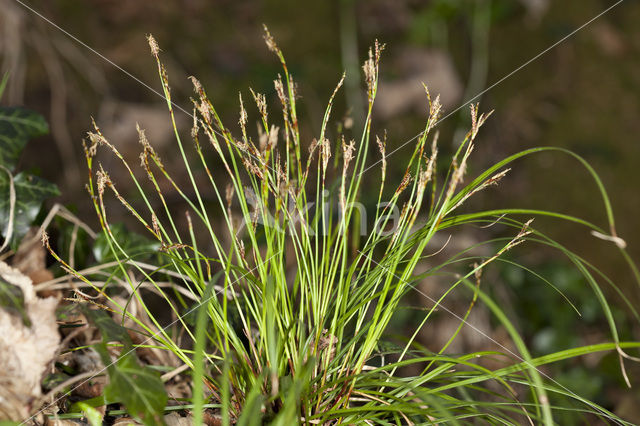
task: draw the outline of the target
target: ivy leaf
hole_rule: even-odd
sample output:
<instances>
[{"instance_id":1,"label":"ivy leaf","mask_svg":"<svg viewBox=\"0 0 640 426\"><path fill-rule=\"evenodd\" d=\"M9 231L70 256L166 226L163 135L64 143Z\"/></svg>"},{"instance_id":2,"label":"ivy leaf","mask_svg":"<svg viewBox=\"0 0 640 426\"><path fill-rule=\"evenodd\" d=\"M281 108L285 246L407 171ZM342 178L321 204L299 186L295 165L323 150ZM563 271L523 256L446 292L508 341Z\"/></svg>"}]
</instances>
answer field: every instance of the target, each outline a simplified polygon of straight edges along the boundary
<instances>
[{"instance_id":1,"label":"ivy leaf","mask_svg":"<svg viewBox=\"0 0 640 426\"><path fill-rule=\"evenodd\" d=\"M107 369L109 377L109 383L105 388L105 396L107 403L121 402L126 407L129 414L141 420L148 425L164 424L163 413L167 400L166 392L159 373L147 366L140 365L127 329L119 325L105 311L84 308L83 311L87 317L100 331L102 335L102 342L94 345ZM119 358L113 363L106 344L115 341L123 342L123 348Z\"/></svg>"},{"instance_id":2,"label":"ivy leaf","mask_svg":"<svg viewBox=\"0 0 640 426\"><path fill-rule=\"evenodd\" d=\"M118 324L103 310L90 309L83 305L81 309L84 314L89 320L101 333L103 343L116 342L124 343L125 351L129 351L134 346L126 328Z\"/></svg>"},{"instance_id":3,"label":"ivy leaf","mask_svg":"<svg viewBox=\"0 0 640 426\"><path fill-rule=\"evenodd\" d=\"M160 246L159 242L148 239L143 236L127 230L124 224L115 224L110 226L113 237L117 240L119 244L131 258L145 254L149 254L156 253ZM95 258L98 263L104 263L112 261L116 259L110 247L107 235L103 232L95 241L93 247L93 253Z\"/></svg>"},{"instance_id":4,"label":"ivy leaf","mask_svg":"<svg viewBox=\"0 0 640 426\"><path fill-rule=\"evenodd\" d=\"M163 383L158 373L148 366L141 367L134 352L129 352L120 357L116 363L108 368L109 384L105 389L105 397L110 403L119 401L123 403L131 415L141 419L146 425L154 425L163 424L163 412L167 401L167 397Z\"/></svg>"},{"instance_id":5,"label":"ivy leaf","mask_svg":"<svg viewBox=\"0 0 640 426\"><path fill-rule=\"evenodd\" d=\"M49 130L46 120L39 114L24 108L18 107L0 107L0 164L10 170L14 170L20 155L26 144L32 138L46 134Z\"/></svg>"},{"instance_id":6,"label":"ivy leaf","mask_svg":"<svg viewBox=\"0 0 640 426\"><path fill-rule=\"evenodd\" d=\"M13 232L11 238L10 244L13 249L17 249L19 243L28 230L41 208L42 202L46 199L60 194L56 185L38 177L24 172L22 172L14 177L14 185L16 197L16 202L13 221ZM10 215L10 179L7 173L0 170L0 231L3 237L7 237Z\"/></svg>"}]
</instances>

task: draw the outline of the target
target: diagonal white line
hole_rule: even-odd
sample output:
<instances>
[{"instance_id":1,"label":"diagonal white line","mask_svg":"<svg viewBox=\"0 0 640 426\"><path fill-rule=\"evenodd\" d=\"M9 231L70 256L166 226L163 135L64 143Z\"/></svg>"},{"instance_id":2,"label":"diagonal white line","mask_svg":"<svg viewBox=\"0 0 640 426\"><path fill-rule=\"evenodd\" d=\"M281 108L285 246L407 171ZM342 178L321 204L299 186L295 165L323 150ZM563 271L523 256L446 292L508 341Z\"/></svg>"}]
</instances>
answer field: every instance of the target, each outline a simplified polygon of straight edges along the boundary
<instances>
[{"instance_id":1,"label":"diagonal white line","mask_svg":"<svg viewBox=\"0 0 640 426\"><path fill-rule=\"evenodd\" d=\"M90 51L146 88L166 101L168 101L164 94L160 92L131 73L108 58L92 47L61 27L51 20L39 12L23 2L22 0L14 0L28 10L33 13L64 34ZM182 107L173 101L170 102L172 106L192 118L194 118L193 114ZM212 129L213 133L225 139L225 137L222 133L215 129ZM250 156L261 163L261 159L250 153L246 154ZM269 165L265 163L265 166L270 170L275 173L275 170Z\"/></svg>"},{"instance_id":2,"label":"diagonal white line","mask_svg":"<svg viewBox=\"0 0 640 426\"><path fill-rule=\"evenodd\" d=\"M625 0L618 0L618 1L580 26L565 36L527 61L488 87L469 99L458 107L437 121L435 125L439 124L446 119L468 105L472 102L514 75L571 37L589 25L609 12ZM425 132L420 132L397 147L386 156L387 160L392 155L410 143L422 136ZM382 162L382 160L379 160L359 173L358 177Z\"/></svg>"},{"instance_id":3,"label":"diagonal white line","mask_svg":"<svg viewBox=\"0 0 640 426\"><path fill-rule=\"evenodd\" d=\"M111 60L69 32L64 29L48 18L22 1L20 0L14 0L18 3L36 15L61 32L96 55L140 84L160 97L166 100L164 94L160 92ZM172 101L173 106L190 116L192 116L192 114Z\"/></svg>"},{"instance_id":4,"label":"diagonal white line","mask_svg":"<svg viewBox=\"0 0 640 426\"><path fill-rule=\"evenodd\" d=\"M117 363L120 359L134 351L135 351L135 347L123 354L121 354L112 362L83 381L78 384L73 388L68 391L63 393L62 396L47 404L37 412L27 419L23 421L20 425L24 425L39 414L87 382L104 372L109 367ZM152 335L136 346L141 346L153 339L165 330L178 322L207 302L225 290L223 288L214 293L209 297L197 304L181 316ZM259 267L281 253L281 251L278 251L268 258L264 260L261 264L256 266L229 284L228 286L231 286L254 271Z\"/></svg>"},{"instance_id":5,"label":"diagonal white line","mask_svg":"<svg viewBox=\"0 0 640 426\"><path fill-rule=\"evenodd\" d=\"M379 266L411 288L430 300L435 305L434 308L439 307L472 329L500 347L518 360L537 370L540 374L573 396L579 401L580 397L575 393L555 380L535 366L496 340L471 323L465 320L460 316L438 301L419 289L396 274L390 271L387 267L372 259L369 255L358 250L359 253L375 264ZM621 424L617 420L612 418L605 412L601 412L602 415L619 424ZM595 406L594 409L600 411L599 407Z\"/></svg>"}]
</instances>

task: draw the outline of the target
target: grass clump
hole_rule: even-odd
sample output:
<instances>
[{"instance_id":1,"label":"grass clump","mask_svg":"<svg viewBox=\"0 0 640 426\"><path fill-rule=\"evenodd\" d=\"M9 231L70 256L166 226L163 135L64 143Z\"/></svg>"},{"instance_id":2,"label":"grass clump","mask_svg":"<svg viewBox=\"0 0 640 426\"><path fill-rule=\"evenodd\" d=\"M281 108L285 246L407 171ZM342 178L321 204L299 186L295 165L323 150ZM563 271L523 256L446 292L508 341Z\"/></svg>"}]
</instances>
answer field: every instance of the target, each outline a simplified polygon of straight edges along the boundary
<instances>
[{"instance_id":1,"label":"grass clump","mask_svg":"<svg viewBox=\"0 0 640 426\"><path fill-rule=\"evenodd\" d=\"M438 134L434 129L443 111L438 98L426 93L429 110L427 121L416 142L402 179L394 183L387 174L386 138L371 136L372 116L378 85L378 68L383 46L376 42L363 66L367 98L367 117L355 140L330 128L333 100L343 83L344 75L330 97L319 134L308 144L301 135L297 107L298 93L281 51L267 30L266 45L280 60L284 72L273 82L282 113L276 124L269 117L266 95L250 91L258 111L258 134L253 139L248 132L249 114L240 95L239 137L223 122L198 80L192 78L197 98L193 101L192 156L177 129L167 74L154 39L149 37L188 181L186 190L172 177L140 128L141 164L148 182L142 181L96 125L85 151L90 172L89 190L115 265L106 284L98 286L90 274L70 272L95 289L99 298L142 337L135 342L119 340L123 348L151 348L168 352L190 377L191 394L174 404L191 413L193 424L201 424L205 415L216 417L224 423L386 424L463 423L480 419L492 423L554 423L554 413L570 410L578 417L587 413L609 421L625 423L621 418L556 382L540 368L544 365L600 351L616 351L624 358L624 348L638 348L639 342L621 342L608 304L598 284L599 270L532 227L530 217L543 215L580 224L603 236L617 240L608 198L595 172L579 156L558 148L536 148L518 153L491 167L469 182L464 179L478 132L490 114L480 113L477 105L471 105L471 128L458 146L441 183L437 180ZM567 350L534 358L511 320L481 286L483 270L510 249L529 240L560 250L581 272L601 304L611 330L611 341ZM608 232L579 218L540 210L502 209L460 214L460 207L474 194L501 181L513 160L542 151L564 152L578 159L593 176L601 192L611 228ZM500 223L512 229L511 236L481 243L497 249L489 256L472 255L467 250L425 271L421 267L432 252L435 233L469 224ZM475 303L483 303L508 333L513 349L456 354L446 351L464 325ZM416 294L416 283L455 266L448 290L437 299L422 295L433 302L400 347L385 335L406 294ZM138 262L110 224L107 197L114 197L146 228L158 247L159 261L152 270ZM438 309L456 316L460 324L443 347L431 352L416 341L419 332ZM123 162L140 194L135 202L124 197L101 164L93 164L98 146L108 148ZM168 327L141 293L143 284L158 293L174 318ZM443 302L455 291L468 292L474 298L463 316L454 315ZM133 416L152 424L166 408L138 401ZM184 220L169 207L166 187L180 196L189 207ZM129 300L122 300L108 283L115 281L129 287ZM361 202L364 192L378 198L374 209L367 209ZM556 406L557 396L569 398L570 405ZM126 403L126 395L111 395L112 399ZM380 176L378 183L368 183L374 175ZM161 284L171 279L173 287Z\"/></svg>"}]
</instances>

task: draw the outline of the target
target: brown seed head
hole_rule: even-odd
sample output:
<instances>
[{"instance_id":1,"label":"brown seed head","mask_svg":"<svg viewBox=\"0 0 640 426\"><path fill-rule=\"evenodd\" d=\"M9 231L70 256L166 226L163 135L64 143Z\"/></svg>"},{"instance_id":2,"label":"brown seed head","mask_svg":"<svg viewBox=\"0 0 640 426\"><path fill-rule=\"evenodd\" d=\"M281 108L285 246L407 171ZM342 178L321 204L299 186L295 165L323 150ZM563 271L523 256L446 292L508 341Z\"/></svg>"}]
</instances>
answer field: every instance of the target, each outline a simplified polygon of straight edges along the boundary
<instances>
[{"instance_id":1,"label":"brown seed head","mask_svg":"<svg viewBox=\"0 0 640 426\"><path fill-rule=\"evenodd\" d=\"M151 51L152 55L156 57L156 59L159 55L160 50L157 42L154 37L150 34L149 35L148 33L147 38Z\"/></svg>"}]
</instances>

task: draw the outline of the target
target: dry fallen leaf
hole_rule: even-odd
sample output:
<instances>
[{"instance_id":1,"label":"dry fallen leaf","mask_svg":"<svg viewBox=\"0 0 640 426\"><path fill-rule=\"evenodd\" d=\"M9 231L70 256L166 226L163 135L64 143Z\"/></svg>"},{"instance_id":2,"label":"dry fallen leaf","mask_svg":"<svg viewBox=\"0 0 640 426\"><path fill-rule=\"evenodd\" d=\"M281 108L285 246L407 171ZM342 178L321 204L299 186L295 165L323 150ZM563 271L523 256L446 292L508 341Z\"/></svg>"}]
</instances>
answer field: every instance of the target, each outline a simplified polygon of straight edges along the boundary
<instances>
[{"instance_id":1,"label":"dry fallen leaf","mask_svg":"<svg viewBox=\"0 0 640 426\"><path fill-rule=\"evenodd\" d=\"M30 278L24 275L18 270L10 267L4 262L0 262L0 278L4 283L4 288L17 287L22 294L22 301L24 308L24 316L0 306L0 420L22 420L28 417L31 408L30 404L41 395L41 381L46 370L56 353L60 340L55 314L58 298L52 297L43 299L36 296Z\"/></svg>"}]
</instances>

